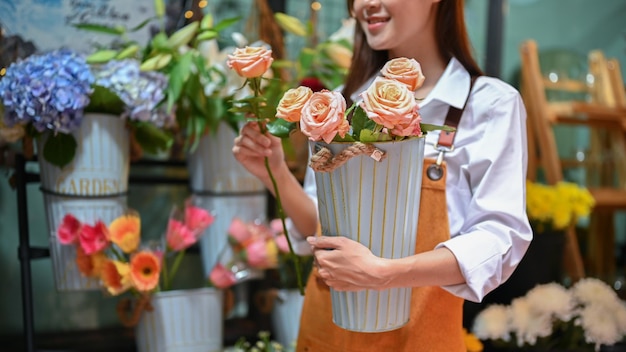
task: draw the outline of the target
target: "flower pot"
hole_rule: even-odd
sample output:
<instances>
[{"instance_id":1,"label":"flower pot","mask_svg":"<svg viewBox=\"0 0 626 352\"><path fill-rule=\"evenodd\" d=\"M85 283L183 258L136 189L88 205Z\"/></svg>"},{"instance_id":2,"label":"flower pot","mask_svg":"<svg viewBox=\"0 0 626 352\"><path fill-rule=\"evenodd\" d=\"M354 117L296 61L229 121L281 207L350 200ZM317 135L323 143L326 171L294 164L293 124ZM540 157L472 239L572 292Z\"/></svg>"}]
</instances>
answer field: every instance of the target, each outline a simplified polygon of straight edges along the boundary
<instances>
[{"instance_id":1,"label":"flower pot","mask_svg":"<svg viewBox=\"0 0 626 352\"><path fill-rule=\"evenodd\" d=\"M50 248L56 288L60 291L99 289L100 285L97 279L83 277L79 272L75 263L75 250L73 246L65 246L58 242L56 232L65 214L72 213L79 221L93 225L98 219L108 224L126 209L126 194L128 187L129 159L129 134L124 121L115 115L95 114L86 114L79 128L72 133L77 142L76 154L72 162L62 169L46 161L40 152L39 158L41 185L50 236ZM45 134L38 140L38 150L42 151L49 134Z\"/></svg>"},{"instance_id":2,"label":"flower pot","mask_svg":"<svg viewBox=\"0 0 626 352\"><path fill-rule=\"evenodd\" d=\"M190 178L190 186L193 193L195 205L210 211L215 215L215 223L207 229L201 238L200 243L201 256L205 275L208 276L219 258L220 254L228 244L227 230L232 220L236 216L245 221L265 221L267 214L267 193L265 187L256 177L251 174L233 157L232 150L236 134L226 123L220 123L217 133L208 134L202 137L197 148L188 158L188 167Z\"/></svg>"},{"instance_id":3,"label":"flower pot","mask_svg":"<svg viewBox=\"0 0 626 352\"><path fill-rule=\"evenodd\" d=\"M188 157L188 166L191 189L193 193L228 194L265 192L265 187L256 177L251 174L233 157L232 150L234 140L237 135L226 123L221 123L216 133L211 132L201 138L197 147Z\"/></svg>"},{"instance_id":4,"label":"flower pot","mask_svg":"<svg viewBox=\"0 0 626 352\"><path fill-rule=\"evenodd\" d=\"M223 315L223 291L211 288L169 291L156 293L152 299L153 311L144 311L135 331L138 352L205 352L222 351Z\"/></svg>"},{"instance_id":5,"label":"flower pot","mask_svg":"<svg viewBox=\"0 0 626 352\"><path fill-rule=\"evenodd\" d=\"M350 159L343 165L330 172L316 172L318 203L322 234L328 236L345 236L361 243L370 249L374 255L386 258L399 258L413 255L415 250L421 187L422 168L425 138L415 138L399 142L377 143L373 145L387 153L387 157L380 161L362 155ZM411 288L394 288L385 290L365 290L357 292L339 292L331 289L332 314L334 323L345 329L363 332L381 332L399 328L407 323L410 315ZM335 155L350 145L349 143L335 143L329 144L312 142L310 146L314 154L319 147L327 147Z\"/></svg>"},{"instance_id":6,"label":"flower pot","mask_svg":"<svg viewBox=\"0 0 626 352\"><path fill-rule=\"evenodd\" d=\"M272 323L272 327L274 334L273 339L280 343L288 351L293 351L298 335L302 308L304 296L300 294L299 289L279 289L271 314Z\"/></svg>"}]
</instances>

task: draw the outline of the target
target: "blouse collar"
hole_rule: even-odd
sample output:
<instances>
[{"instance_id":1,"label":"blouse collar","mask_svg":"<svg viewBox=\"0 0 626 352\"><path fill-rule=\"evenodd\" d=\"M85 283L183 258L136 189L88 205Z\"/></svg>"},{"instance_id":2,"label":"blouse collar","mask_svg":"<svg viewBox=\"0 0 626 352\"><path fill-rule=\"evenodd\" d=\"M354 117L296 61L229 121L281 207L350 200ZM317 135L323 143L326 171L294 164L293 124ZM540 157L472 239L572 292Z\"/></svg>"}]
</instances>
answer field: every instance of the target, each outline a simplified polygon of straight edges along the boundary
<instances>
[{"instance_id":1,"label":"blouse collar","mask_svg":"<svg viewBox=\"0 0 626 352\"><path fill-rule=\"evenodd\" d=\"M464 67L457 59L453 57L450 60L446 68L433 89L419 105L423 106L427 104L432 100L436 100L455 107L461 109L464 105L469 92L470 78L469 72Z\"/></svg>"}]
</instances>

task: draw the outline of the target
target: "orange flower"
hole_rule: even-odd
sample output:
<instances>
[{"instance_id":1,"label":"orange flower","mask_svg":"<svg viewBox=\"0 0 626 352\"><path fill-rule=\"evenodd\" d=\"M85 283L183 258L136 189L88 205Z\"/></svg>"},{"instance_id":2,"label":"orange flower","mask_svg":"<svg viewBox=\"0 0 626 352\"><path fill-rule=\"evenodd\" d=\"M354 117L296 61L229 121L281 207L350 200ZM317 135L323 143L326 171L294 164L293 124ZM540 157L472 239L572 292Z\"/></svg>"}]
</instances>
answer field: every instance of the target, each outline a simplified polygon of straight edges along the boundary
<instances>
[{"instance_id":1,"label":"orange flower","mask_svg":"<svg viewBox=\"0 0 626 352\"><path fill-rule=\"evenodd\" d=\"M140 242L140 238L141 222L139 216L135 214L125 214L114 220L109 226L109 230L110 240L121 248L127 254L136 250Z\"/></svg>"},{"instance_id":2,"label":"orange flower","mask_svg":"<svg viewBox=\"0 0 626 352\"><path fill-rule=\"evenodd\" d=\"M76 256L76 263L80 272L84 275L88 277L99 277L101 274L103 265L106 260L105 254L101 252L98 252L92 255L87 255L80 246L76 246L77 253Z\"/></svg>"},{"instance_id":3,"label":"orange flower","mask_svg":"<svg viewBox=\"0 0 626 352\"><path fill-rule=\"evenodd\" d=\"M236 71L239 76L246 78L254 78L261 77L270 67L273 61L271 50L261 47L248 47L238 48L230 55L228 55L227 66Z\"/></svg>"},{"instance_id":4,"label":"orange flower","mask_svg":"<svg viewBox=\"0 0 626 352\"><path fill-rule=\"evenodd\" d=\"M161 266L161 262L155 253L148 251L142 251L137 253L131 258L130 267L132 284L138 291L149 291L157 287L159 280Z\"/></svg>"},{"instance_id":5,"label":"orange flower","mask_svg":"<svg viewBox=\"0 0 626 352\"><path fill-rule=\"evenodd\" d=\"M129 264L118 261L106 260L102 266L101 279L110 294L114 295L118 295L126 291L131 287L130 272L130 268Z\"/></svg>"}]
</instances>

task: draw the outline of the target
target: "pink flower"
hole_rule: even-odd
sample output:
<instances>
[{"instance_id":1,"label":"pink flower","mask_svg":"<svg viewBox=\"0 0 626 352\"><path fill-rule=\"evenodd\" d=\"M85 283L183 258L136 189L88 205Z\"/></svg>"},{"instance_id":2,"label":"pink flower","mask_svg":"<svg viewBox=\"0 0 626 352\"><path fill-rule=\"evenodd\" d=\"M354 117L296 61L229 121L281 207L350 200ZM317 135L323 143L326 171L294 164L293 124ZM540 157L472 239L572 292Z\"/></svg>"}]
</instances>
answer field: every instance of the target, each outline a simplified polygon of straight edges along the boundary
<instances>
[{"instance_id":1,"label":"pink flower","mask_svg":"<svg viewBox=\"0 0 626 352\"><path fill-rule=\"evenodd\" d=\"M243 254L250 266L263 269L272 268L276 267L278 262L278 249L275 241L262 239L257 239L259 240L252 241L245 249Z\"/></svg>"},{"instance_id":2,"label":"pink flower","mask_svg":"<svg viewBox=\"0 0 626 352\"><path fill-rule=\"evenodd\" d=\"M273 219L270 223L270 227L274 234L277 235L281 234L285 231L284 230L281 219L277 218L278 219Z\"/></svg>"},{"instance_id":3,"label":"pink flower","mask_svg":"<svg viewBox=\"0 0 626 352\"><path fill-rule=\"evenodd\" d=\"M185 208L185 223L188 228L197 234L201 233L212 224L214 220L214 216L206 210L202 208L187 204Z\"/></svg>"},{"instance_id":4,"label":"pink flower","mask_svg":"<svg viewBox=\"0 0 626 352\"><path fill-rule=\"evenodd\" d=\"M274 238L279 251L282 253L289 253L290 251L288 242L286 236L282 234Z\"/></svg>"},{"instance_id":5,"label":"pink flower","mask_svg":"<svg viewBox=\"0 0 626 352\"><path fill-rule=\"evenodd\" d=\"M169 246L172 250L177 251L183 250L194 244L198 240L194 232L190 229L183 223L179 221L174 219L170 219L168 225L166 236L166 240Z\"/></svg>"},{"instance_id":6,"label":"pink flower","mask_svg":"<svg viewBox=\"0 0 626 352\"><path fill-rule=\"evenodd\" d=\"M327 90L314 93L304 106L302 110L301 121L301 131L311 140L316 141L323 140L329 144L338 133L343 139L350 128L349 124L345 116L346 106L346 102L341 93Z\"/></svg>"},{"instance_id":7,"label":"pink flower","mask_svg":"<svg viewBox=\"0 0 626 352\"><path fill-rule=\"evenodd\" d=\"M261 77L270 67L273 61L271 50L261 47L247 47L243 48L238 48L230 55L228 55L227 66L236 71L239 76L246 78L254 78Z\"/></svg>"},{"instance_id":8,"label":"pink flower","mask_svg":"<svg viewBox=\"0 0 626 352\"><path fill-rule=\"evenodd\" d=\"M64 217L60 225L57 230L57 235L60 243L66 245L75 243L78 240L82 224L73 215L68 213Z\"/></svg>"},{"instance_id":9,"label":"pink flower","mask_svg":"<svg viewBox=\"0 0 626 352\"><path fill-rule=\"evenodd\" d=\"M240 245L246 243L251 237L252 239L253 234L250 230L249 226L240 219L235 217L231 222L230 227L229 225L228 231L229 239L231 243Z\"/></svg>"},{"instance_id":10,"label":"pink flower","mask_svg":"<svg viewBox=\"0 0 626 352\"><path fill-rule=\"evenodd\" d=\"M213 269L209 275L209 279L213 286L217 287L222 289L227 288L235 284L237 280L236 280L235 276L231 271L227 269L221 264L217 264Z\"/></svg>"},{"instance_id":11,"label":"pink flower","mask_svg":"<svg viewBox=\"0 0 626 352\"><path fill-rule=\"evenodd\" d=\"M422 72L420 64L414 59L410 59L405 57L398 57L400 58L395 58L388 61L381 70L382 75L387 78L396 80L405 84L408 86L410 91L414 91L421 87L425 79L425 78Z\"/></svg>"},{"instance_id":12,"label":"pink flower","mask_svg":"<svg viewBox=\"0 0 626 352\"><path fill-rule=\"evenodd\" d=\"M364 93L360 93L363 100L360 105L370 119L380 125L401 136L408 136L417 130L422 131L414 125L419 123L418 105L412 91L410 91L407 85L392 79L377 77Z\"/></svg>"},{"instance_id":13,"label":"pink flower","mask_svg":"<svg viewBox=\"0 0 626 352\"><path fill-rule=\"evenodd\" d=\"M289 122L296 122L300 121L302 108L314 92L308 87L300 86L297 88L293 88L286 91L278 104L276 115L277 118L281 118Z\"/></svg>"},{"instance_id":14,"label":"pink flower","mask_svg":"<svg viewBox=\"0 0 626 352\"><path fill-rule=\"evenodd\" d=\"M80 245L86 255L91 255L101 251L106 248L109 244L109 235L107 226L101 221L97 221L95 225L91 226L86 224L82 226L79 237Z\"/></svg>"}]
</instances>

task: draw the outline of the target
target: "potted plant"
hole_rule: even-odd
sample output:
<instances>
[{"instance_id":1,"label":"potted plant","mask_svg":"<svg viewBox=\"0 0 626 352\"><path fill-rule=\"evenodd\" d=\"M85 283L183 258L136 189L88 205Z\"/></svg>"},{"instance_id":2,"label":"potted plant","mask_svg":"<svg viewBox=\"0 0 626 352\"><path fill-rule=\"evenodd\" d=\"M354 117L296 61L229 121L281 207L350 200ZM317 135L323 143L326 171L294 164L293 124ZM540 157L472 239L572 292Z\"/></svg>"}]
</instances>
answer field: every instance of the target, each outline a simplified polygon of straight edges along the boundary
<instances>
[{"instance_id":1,"label":"potted plant","mask_svg":"<svg viewBox=\"0 0 626 352\"><path fill-rule=\"evenodd\" d=\"M108 224L100 220L90 223L81 222L70 213L65 216L57 231L59 239L66 246L75 247L78 253L76 265L84 276L100 279L107 294L122 297L118 304L118 316L124 326L135 327L138 351L168 350L176 345L179 351L218 350L222 348L222 298L221 291L206 287L187 289L177 289L173 283L188 248L194 244L215 219L211 213L193 205L192 199L187 199L183 208L174 206L162 238L157 242L141 243L141 218L137 212L128 209ZM175 326L189 333L181 335L175 333ZM198 330L197 326L204 326L204 330Z\"/></svg>"}]
</instances>

